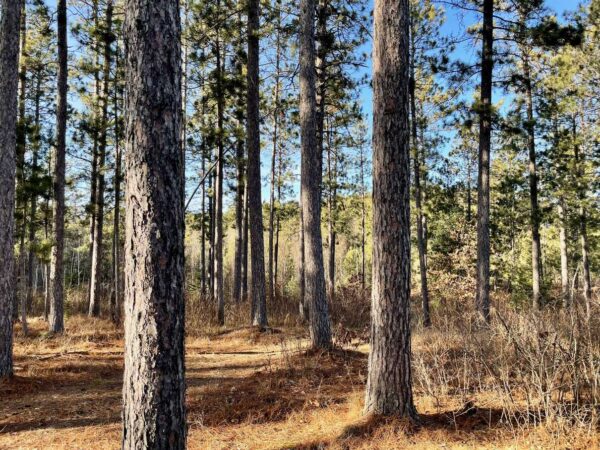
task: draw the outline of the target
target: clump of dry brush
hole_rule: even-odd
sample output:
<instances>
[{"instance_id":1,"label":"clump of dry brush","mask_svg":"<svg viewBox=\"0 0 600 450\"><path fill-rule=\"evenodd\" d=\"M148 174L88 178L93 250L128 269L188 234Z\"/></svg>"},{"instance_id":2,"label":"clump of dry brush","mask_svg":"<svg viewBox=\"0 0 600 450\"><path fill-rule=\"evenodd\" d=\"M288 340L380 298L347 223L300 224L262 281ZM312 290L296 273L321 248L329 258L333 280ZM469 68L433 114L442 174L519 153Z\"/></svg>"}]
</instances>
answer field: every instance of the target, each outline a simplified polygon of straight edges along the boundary
<instances>
[{"instance_id":1,"label":"clump of dry brush","mask_svg":"<svg viewBox=\"0 0 600 450\"><path fill-rule=\"evenodd\" d=\"M444 399L452 397L473 409L478 402L487 402L487 407L496 409L501 420L517 432L531 426L543 424L553 431L562 434L574 428L598 431L600 407L600 321L596 313L588 322L582 310L575 307L569 310L519 311L508 309L501 313L496 311L489 326L481 326L473 316L447 317L439 321L436 329L415 332L414 377L416 387L434 399L434 403L441 405Z\"/></svg>"}]
</instances>

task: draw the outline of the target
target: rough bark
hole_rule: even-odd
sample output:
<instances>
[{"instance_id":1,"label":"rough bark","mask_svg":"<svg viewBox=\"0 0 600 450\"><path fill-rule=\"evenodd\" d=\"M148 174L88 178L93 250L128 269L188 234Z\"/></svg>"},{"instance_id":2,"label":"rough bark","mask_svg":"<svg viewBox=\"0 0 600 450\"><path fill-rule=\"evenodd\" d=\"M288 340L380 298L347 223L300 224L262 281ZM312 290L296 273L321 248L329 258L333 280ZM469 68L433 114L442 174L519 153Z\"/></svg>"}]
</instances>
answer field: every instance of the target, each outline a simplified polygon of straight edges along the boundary
<instances>
[{"instance_id":1,"label":"rough bark","mask_svg":"<svg viewBox=\"0 0 600 450\"><path fill-rule=\"evenodd\" d=\"M309 324L311 343L314 348L329 348L332 344L329 313L325 285L321 229L321 204L322 158L317 140L316 128L315 49L315 0L300 0L300 100L299 104L301 133L301 176L302 216L305 246L305 295L310 303Z\"/></svg>"},{"instance_id":2,"label":"rough bark","mask_svg":"<svg viewBox=\"0 0 600 450\"><path fill-rule=\"evenodd\" d=\"M247 82L248 86L247 99L247 143L248 165L248 197L251 256L252 281L251 285L252 305L252 325L263 327L268 325L265 285L263 223L262 211L260 162L260 122L259 99L259 28L260 6L259 0L248 0L248 25L247 29L248 49L248 59Z\"/></svg>"},{"instance_id":3,"label":"rough bark","mask_svg":"<svg viewBox=\"0 0 600 450\"><path fill-rule=\"evenodd\" d=\"M125 365L123 395L123 449L185 449L186 443L184 356L184 199L181 185L184 174L181 153L181 86L180 13L178 0L126 0L124 29L126 61L125 78L128 89L125 108L126 171L125 284Z\"/></svg>"},{"instance_id":4,"label":"rough bark","mask_svg":"<svg viewBox=\"0 0 600 450\"><path fill-rule=\"evenodd\" d=\"M373 274L371 328L371 343L365 405L365 413L417 417L412 398L410 324L410 145L409 118L409 9L408 0L376 0L374 14L373 81L374 102L373 135Z\"/></svg>"},{"instance_id":5,"label":"rough bark","mask_svg":"<svg viewBox=\"0 0 600 450\"><path fill-rule=\"evenodd\" d=\"M478 197L477 220L477 267L476 308L485 322L490 322L490 236L489 227L490 205L490 161L491 139L492 99L493 53L493 22L494 0L484 0L483 7L482 53L481 70L481 86L479 112L480 127L478 165Z\"/></svg>"},{"instance_id":6,"label":"rough bark","mask_svg":"<svg viewBox=\"0 0 600 450\"><path fill-rule=\"evenodd\" d=\"M57 333L64 331L63 307L64 303L64 226L65 204L65 165L67 110L67 79L68 75L67 56L68 49L67 44L67 19L66 0L58 0L57 5L58 74L56 134L56 145L54 157L53 186L54 199L53 203L54 237L54 243L51 254L50 283L50 300L49 331Z\"/></svg>"},{"instance_id":7,"label":"rough bark","mask_svg":"<svg viewBox=\"0 0 600 450\"><path fill-rule=\"evenodd\" d=\"M100 313L100 303L102 295L102 264L103 242L104 209L105 171L108 124L108 106L110 83L112 28L113 5L111 0L107 0L106 9L106 20L104 34L104 48L103 77L101 101L101 114L98 150L98 168L96 202L94 234L92 249L92 258L90 280L90 291L89 316L97 317Z\"/></svg>"},{"instance_id":8,"label":"rough bark","mask_svg":"<svg viewBox=\"0 0 600 450\"><path fill-rule=\"evenodd\" d=\"M10 0L3 0L0 4L2 8L2 17L0 23L0 94L4 100L0 104L0 231L0 257L3 261L0 265L0 378L13 376L13 368L12 349L13 343L13 324L12 320L14 295L14 230L16 155L17 98L18 84L19 38L19 27L21 11L21 2Z\"/></svg>"}]
</instances>

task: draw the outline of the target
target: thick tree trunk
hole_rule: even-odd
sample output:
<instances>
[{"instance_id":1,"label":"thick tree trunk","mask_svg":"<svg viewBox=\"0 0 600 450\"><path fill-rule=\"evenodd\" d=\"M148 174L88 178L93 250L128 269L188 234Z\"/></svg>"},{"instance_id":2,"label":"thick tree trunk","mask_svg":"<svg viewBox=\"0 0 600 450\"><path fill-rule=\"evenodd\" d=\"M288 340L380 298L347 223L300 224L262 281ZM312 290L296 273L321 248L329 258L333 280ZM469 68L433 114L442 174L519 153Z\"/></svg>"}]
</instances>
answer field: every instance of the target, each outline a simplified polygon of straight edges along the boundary
<instances>
[{"instance_id":1,"label":"thick tree trunk","mask_svg":"<svg viewBox=\"0 0 600 450\"><path fill-rule=\"evenodd\" d=\"M19 52L19 27L21 11L21 3L14 0L2 0L0 4L2 8L2 15L0 23L0 94L3 100L0 104L0 231L0 257L3 261L0 265L0 379L12 376L13 372L13 363L12 352L13 340L14 274L14 214L15 208L16 142L18 76Z\"/></svg>"},{"instance_id":2,"label":"thick tree trunk","mask_svg":"<svg viewBox=\"0 0 600 450\"><path fill-rule=\"evenodd\" d=\"M125 110L126 126L126 157L125 302L125 365L123 395L123 449L185 449L186 443L184 357L184 199L182 190L183 164L181 156L181 90L180 13L178 0L127 0L124 25L126 64L125 78L128 91Z\"/></svg>"},{"instance_id":3,"label":"thick tree trunk","mask_svg":"<svg viewBox=\"0 0 600 450\"><path fill-rule=\"evenodd\" d=\"M248 45L248 60L247 81L248 85L247 100L248 190L249 207L252 281L251 285L252 305L252 325L262 327L268 326L265 284L263 221L262 212L260 162L260 122L259 99L259 28L260 6L259 0L248 0L248 27L247 31Z\"/></svg>"},{"instance_id":4,"label":"thick tree trunk","mask_svg":"<svg viewBox=\"0 0 600 450\"><path fill-rule=\"evenodd\" d=\"M411 371L410 292L410 152L409 105L409 0L376 0L374 14L373 79L374 104L373 133L373 281L372 296L371 345L365 404L365 412L388 415L396 415L416 418L416 411L413 405Z\"/></svg>"},{"instance_id":5,"label":"thick tree trunk","mask_svg":"<svg viewBox=\"0 0 600 450\"><path fill-rule=\"evenodd\" d=\"M63 316L64 294L63 280L64 276L64 232L65 198L65 163L66 141L68 73L67 56L68 49L67 44L67 19L66 0L58 0L57 4L58 44L58 74L56 140L57 138L54 160L53 188L54 196L53 206L54 232L54 243L51 256L50 283L51 298L50 300L49 331L60 334L64 329L64 320Z\"/></svg>"},{"instance_id":6,"label":"thick tree trunk","mask_svg":"<svg viewBox=\"0 0 600 450\"><path fill-rule=\"evenodd\" d=\"M312 347L317 348L329 348L332 344L330 320L325 286L321 226L321 193L322 171L322 155L319 151L316 132L315 49L315 30L314 19L315 7L314 0L300 0L300 99L299 103L301 131L301 189L305 247L305 295L310 303L309 325Z\"/></svg>"},{"instance_id":7,"label":"thick tree trunk","mask_svg":"<svg viewBox=\"0 0 600 450\"><path fill-rule=\"evenodd\" d=\"M491 138L492 102L493 51L493 22L494 0L484 0L483 5L482 57L481 66L481 87L479 111L480 121L478 174L477 245L477 276L476 307L483 320L489 323L490 319L490 242L489 227L490 205L490 160Z\"/></svg>"},{"instance_id":8,"label":"thick tree trunk","mask_svg":"<svg viewBox=\"0 0 600 450\"><path fill-rule=\"evenodd\" d=\"M106 7L106 16L104 46L104 59L101 104L101 118L98 151L98 170L96 200L94 235L92 251L92 259L90 279L90 291L89 316L98 317L100 313L100 303L102 295L102 264L103 242L104 209L105 171L108 124L108 102L110 85L112 18L113 10L112 0L108 0Z\"/></svg>"}]
</instances>

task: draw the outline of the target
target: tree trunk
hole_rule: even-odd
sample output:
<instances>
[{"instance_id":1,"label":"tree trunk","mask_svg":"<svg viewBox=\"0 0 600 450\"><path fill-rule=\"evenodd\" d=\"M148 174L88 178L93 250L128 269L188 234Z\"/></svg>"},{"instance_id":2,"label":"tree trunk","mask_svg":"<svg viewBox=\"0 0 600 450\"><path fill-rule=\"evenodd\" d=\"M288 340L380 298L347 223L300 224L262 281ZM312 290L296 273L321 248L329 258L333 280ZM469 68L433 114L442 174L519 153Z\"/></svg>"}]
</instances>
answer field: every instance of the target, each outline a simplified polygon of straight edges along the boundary
<instances>
[{"instance_id":1,"label":"tree trunk","mask_svg":"<svg viewBox=\"0 0 600 450\"><path fill-rule=\"evenodd\" d=\"M126 3L124 28L126 61L125 79L128 90L125 109L126 127L126 187L125 270L125 363L123 397L123 449L184 449L186 444L184 353L184 198L182 190L183 164L181 156L181 63L179 2L175 0L130 0Z\"/></svg>"},{"instance_id":2,"label":"tree trunk","mask_svg":"<svg viewBox=\"0 0 600 450\"><path fill-rule=\"evenodd\" d=\"M540 216L540 211L538 203L538 181L536 161L535 132L535 127L533 105L533 97L531 75L530 70L528 49L523 50L524 77L526 100L527 120L526 127L528 138L529 168L530 208L530 221L532 244L532 301L534 309L538 310L542 307L541 288L541 259Z\"/></svg>"},{"instance_id":3,"label":"tree trunk","mask_svg":"<svg viewBox=\"0 0 600 450\"><path fill-rule=\"evenodd\" d=\"M98 149L99 139L99 121L97 108L100 95L101 84L100 83L100 54L99 49L100 41L94 37L91 46L95 57L93 74L94 78L94 93L91 106L92 120L91 131L93 143L92 144L92 166L90 184L90 200L89 211L90 215L89 246L89 253L90 283L88 287L88 309L91 305L93 296L92 283L92 275L94 271L94 249L96 237L97 213L98 204L97 193L100 154ZM99 27L99 13L98 0L92 0L92 12L94 27L96 31Z\"/></svg>"},{"instance_id":4,"label":"tree trunk","mask_svg":"<svg viewBox=\"0 0 600 450\"><path fill-rule=\"evenodd\" d=\"M19 27L21 11L21 2L10 0L1 0L2 16L0 22L0 94L3 100L0 104L0 231L0 257L3 262L0 266L0 379L12 376L13 372L13 359L12 355L13 339L14 275L14 228L15 196L17 103L19 51Z\"/></svg>"},{"instance_id":5,"label":"tree trunk","mask_svg":"<svg viewBox=\"0 0 600 450\"><path fill-rule=\"evenodd\" d=\"M20 39L19 71L18 76L19 83L18 106L18 116L16 140L16 217L20 219L19 230L16 234L19 238L19 257L15 267L17 283L14 295L14 316L16 320L20 308L22 316L21 320L25 334L27 334L27 326L22 306L26 301L25 285L26 273L25 244L27 208L27 195L23 191L26 180L25 165L25 159L28 127L29 123L26 111L27 73L27 6L25 0L21 0L21 12L19 33Z\"/></svg>"},{"instance_id":6,"label":"tree trunk","mask_svg":"<svg viewBox=\"0 0 600 450\"><path fill-rule=\"evenodd\" d=\"M414 179L414 190L416 213L417 237L417 242L419 257L419 264L421 287L423 326L427 328L431 325L427 276L426 253L426 249L423 222L422 194L421 185L421 168L419 144L417 129L416 92L415 65L414 56L416 44L415 43L415 33L411 26L411 33L410 37L411 41L410 80L410 92L411 132L413 151Z\"/></svg>"},{"instance_id":7,"label":"tree trunk","mask_svg":"<svg viewBox=\"0 0 600 450\"><path fill-rule=\"evenodd\" d=\"M201 193L201 228L200 232L201 236L201 266L200 270L201 286L201 296L206 297L206 226L205 222L206 216L206 210L205 206L206 200L206 169L205 162L206 158L205 153L206 149L205 149L204 140L201 145L201 167L203 179L202 178Z\"/></svg>"},{"instance_id":8,"label":"tree trunk","mask_svg":"<svg viewBox=\"0 0 600 450\"><path fill-rule=\"evenodd\" d=\"M328 132L327 161L328 167L327 171L328 175L329 192L328 201L328 278L327 282L329 294L329 300L332 305L335 304L335 261L336 239L335 221L336 211L336 198L337 194L336 185L337 181L336 166L336 160L331 140L331 129L328 125Z\"/></svg>"},{"instance_id":9,"label":"tree trunk","mask_svg":"<svg viewBox=\"0 0 600 450\"><path fill-rule=\"evenodd\" d=\"M213 290L213 294L217 307L217 321L219 325L224 325L224 302L223 279L223 196L224 154L223 129L225 101L224 96L222 57L220 45L219 30L217 30L216 51L217 93L217 156L216 177L215 196L214 203L215 209L214 260L214 270L213 275L214 281ZM217 0L217 9L221 3Z\"/></svg>"},{"instance_id":10,"label":"tree trunk","mask_svg":"<svg viewBox=\"0 0 600 450\"><path fill-rule=\"evenodd\" d=\"M579 204L579 228L581 244L582 266L583 291L586 310L586 317L589 323L591 316L591 282L588 239L587 234L587 213L585 204L586 202L585 167L585 156L577 141L577 137L576 118L573 118L573 135L576 142L575 147L575 159L577 166L576 172L577 178L577 192Z\"/></svg>"},{"instance_id":11,"label":"tree trunk","mask_svg":"<svg viewBox=\"0 0 600 450\"><path fill-rule=\"evenodd\" d=\"M114 191L115 200L113 218L113 300L111 306L111 316L113 323L118 324L120 321L121 310L120 301L121 290L120 283L120 217L121 175L122 155L120 145L121 130L119 126L119 97L117 76L113 81L115 94L114 92L115 150ZM117 72L119 67L119 49L117 44L116 61L116 66Z\"/></svg>"},{"instance_id":12,"label":"tree trunk","mask_svg":"<svg viewBox=\"0 0 600 450\"><path fill-rule=\"evenodd\" d=\"M64 289L63 285L64 271L64 247L65 181L66 126L67 122L67 92L68 88L67 81L68 74L67 55L68 50L67 37L67 17L66 0L58 0L57 5L58 76L56 134L57 139L54 160L53 190L54 194L53 210L54 228L54 243L51 256L50 283L51 300L50 298L49 331L57 334L64 330L63 308L64 302Z\"/></svg>"},{"instance_id":13,"label":"tree trunk","mask_svg":"<svg viewBox=\"0 0 600 450\"><path fill-rule=\"evenodd\" d=\"M490 323L490 300L489 296L490 286L490 245L489 226L490 204L490 160L491 138L492 102L493 52L493 22L494 0L484 0L483 5L482 57L481 66L481 87L479 111L480 121L478 173L477 246L477 277L476 308L485 322Z\"/></svg>"},{"instance_id":14,"label":"tree trunk","mask_svg":"<svg viewBox=\"0 0 600 450\"><path fill-rule=\"evenodd\" d=\"M244 210L243 232L242 261L242 279L241 292L242 300L247 300L248 296L248 278L249 268L248 264L249 244L249 205L248 190L247 167L246 169L246 182L245 187Z\"/></svg>"},{"instance_id":15,"label":"tree trunk","mask_svg":"<svg viewBox=\"0 0 600 450\"><path fill-rule=\"evenodd\" d=\"M27 310L31 311L33 300L33 286L34 264L35 257L34 250L36 241L35 237L36 227L35 228L36 221L35 221L37 210L37 194L32 191L30 202L28 241L28 253L27 288L25 302L22 306L22 323L25 324L24 331L26 330L26 314ZM34 126L34 136L32 144L32 177L36 177L38 172L38 161L41 137L40 134L40 111L41 85L40 75L38 74L36 82L35 99Z\"/></svg>"},{"instance_id":16,"label":"tree trunk","mask_svg":"<svg viewBox=\"0 0 600 450\"><path fill-rule=\"evenodd\" d=\"M95 220L91 270L90 279L90 291L89 316L98 317L100 313L100 303L102 295L102 264L103 242L104 208L105 170L108 123L108 101L110 85L112 17L113 11L112 0L108 0L106 7L106 16L104 46L103 89L101 100L101 118L98 151L98 161L99 165L98 170L96 200Z\"/></svg>"},{"instance_id":17,"label":"tree trunk","mask_svg":"<svg viewBox=\"0 0 600 450\"><path fill-rule=\"evenodd\" d=\"M565 223L566 223L564 199L560 198L558 207L559 217L559 232L560 248L561 270L561 294L564 308L568 308L570 306L569 285L568 262L568 257L567 236Z\"/></svg>"},{"instance_id":18,"label":"tree trunk","mask_svg":"<svg viewBox=\"0 0 600 450\"><path fill-rule=\"evenodd\" d=\"M303 214L302 199L302 187L300 187L299 215L300 217L299 232L300 246L299 283L300 298L299 305L299 312L301 320L308 321L309 317L309 312L310 306L306 297L306 289L305 270L306 258L305 239Z\"/></svg>"},{"instance_id":19,"label":"tree trunk","mask_svg":"<svg viewBox=\"0 0 600 450\"><path fill-rule=\"evenodd\" d=\"M373 131L373 271L371 345L365 404L365 412L388 415L396 415L416 418L416 411L413 405L411 371L410 294L410 172L409 92L409 0L376 0L374 14L373 79L374 106Z\"/></svg>"},{"instance_id":20,"label":"tree trunk","mask_svg":"<svg viewBox=\"0 0 600 450\"><path fill-rule=\"evenodd\" d=\"M248 82L247 103L248 189L252 280L251 286L252 292L252 325L262 327L268 326L265 284L263 223L261 193L260 154L260 122L259 99L259 30L260 4L259 0L248 0L248 27L247 31L248 49L247 83Z\"/></svg>"},{"instance_id":21,"label":"tree trunk","mask_svg":"<svg viewBox=\"0 0 600 450\"><path fill-rule=\"evenodd\" d=\"M236 233L235 246L234 266L233 287L233 300L238 303L241 299L242 270L243 236L244 195L244 145L243 139L239 139L237 145L236 159L237 171L237 182L235 214Z\"/></svg>"},{"instance_id":22,"label":"tree trunk","mask_svg":"<svg viewBox=\"0 0 600 450\"><path fill-rule=\"evenodd\" d=\"M319 151L316 130L315 51L314 0L300 0L300 100L299 104L301 132L301 187L305 248L305 295L311 303L309 316L311 343L314 348L330 348L332 344L330 321L325 286L321 230L321 194L322 172L322 155Z\"/></svg>"}]
</instances>

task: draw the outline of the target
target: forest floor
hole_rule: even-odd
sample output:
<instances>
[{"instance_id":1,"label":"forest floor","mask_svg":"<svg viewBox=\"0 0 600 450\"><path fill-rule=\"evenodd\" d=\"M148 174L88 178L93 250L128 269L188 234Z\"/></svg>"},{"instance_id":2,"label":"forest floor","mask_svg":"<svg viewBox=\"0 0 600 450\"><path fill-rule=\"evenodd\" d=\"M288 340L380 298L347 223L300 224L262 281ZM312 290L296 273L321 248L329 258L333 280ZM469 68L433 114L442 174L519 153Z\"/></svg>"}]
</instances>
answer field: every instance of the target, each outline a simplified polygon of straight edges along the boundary
<instances>
[{"instance_id":1,"label":"forest floor","mask_svg":"<svg viewBox=\"0 0 600 450\"><path fill-rule=\"evenodd\" d=\"M306 353L307 340L302 329L289 328L260 332L251 328L226 329L204 336L187 338L187 367L188 449L225 449L418 448L600 448L598 432L556 434L544 426L519 427L503 419L501 402L491 393L479 395L465 407L464 399L449 396L432 398L415 386L415 402L421 417L420 425L410 424L402 420L363 418L361 413L367 366L367 345L359 344L329 353ZM123 365L123 337L109 322L73 316L67 322L65 335L53 337L46 335L44 322L38 318L30 321L30 335L26 338L16 329L14 379L0 383L0 449L120 449L121 427L121 392ZM414 353L421 352L421 341L416 335L413 345Z\"/></svg>"}]
</instances>

